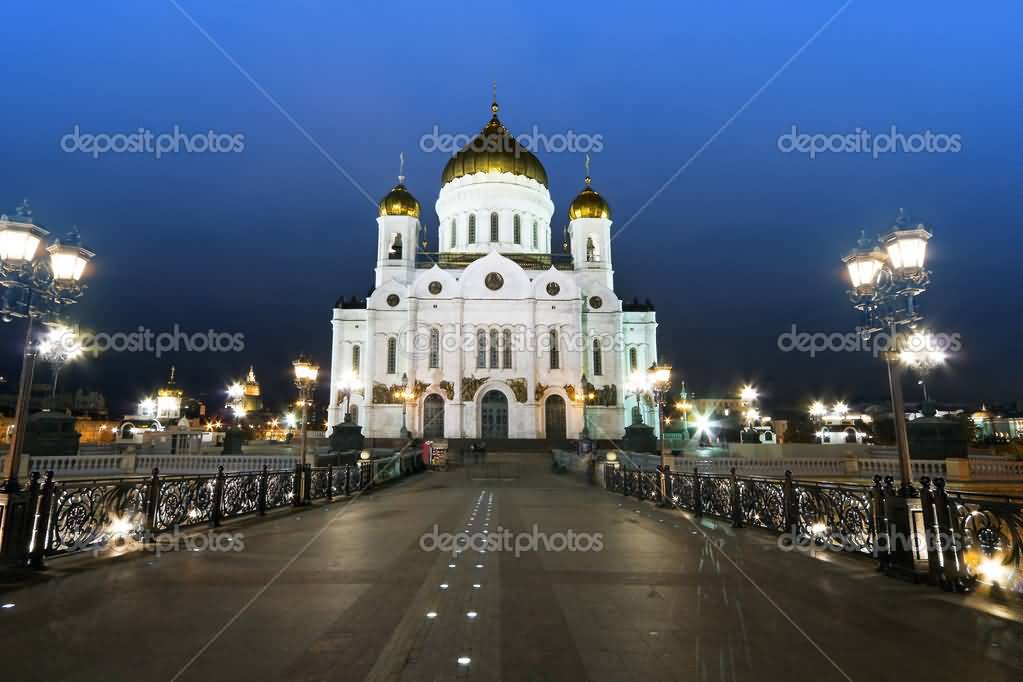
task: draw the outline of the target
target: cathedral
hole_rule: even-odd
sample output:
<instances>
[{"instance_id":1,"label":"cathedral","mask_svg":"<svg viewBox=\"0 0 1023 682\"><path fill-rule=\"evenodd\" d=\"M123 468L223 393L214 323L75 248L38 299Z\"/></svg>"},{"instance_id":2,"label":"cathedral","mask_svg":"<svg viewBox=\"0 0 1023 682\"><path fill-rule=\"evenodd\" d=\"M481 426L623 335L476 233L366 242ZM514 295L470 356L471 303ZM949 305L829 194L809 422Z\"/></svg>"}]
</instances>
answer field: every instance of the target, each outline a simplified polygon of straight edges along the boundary
<instances>
[{"instance_id":1,"label":"cathedral","mask_svg":"<svg viewBox=\"0 0 1023 682\"><path fill-rule=\"evenodd\" d=\"M625 303L614 292L610 206L585 177L583 188L568 207L565 245L556 240L555 212L546 171L538 158L519 144L498 118L498 105L494 101L490 121L472 141L446 162L435 207L439 220L436 253L418 250L426 241L420 206L399 176L397 185L380 201L374 290L365 300L340 298L333 309L329 425L351 419L371 438L397 438L404 430L422 438L567 440L584 432L596 439L620 439L627 425L639 419L660 429L652 405L626 390L632 376L657 362L656 321L652 304Z\"/></svg>"}]
</instances>

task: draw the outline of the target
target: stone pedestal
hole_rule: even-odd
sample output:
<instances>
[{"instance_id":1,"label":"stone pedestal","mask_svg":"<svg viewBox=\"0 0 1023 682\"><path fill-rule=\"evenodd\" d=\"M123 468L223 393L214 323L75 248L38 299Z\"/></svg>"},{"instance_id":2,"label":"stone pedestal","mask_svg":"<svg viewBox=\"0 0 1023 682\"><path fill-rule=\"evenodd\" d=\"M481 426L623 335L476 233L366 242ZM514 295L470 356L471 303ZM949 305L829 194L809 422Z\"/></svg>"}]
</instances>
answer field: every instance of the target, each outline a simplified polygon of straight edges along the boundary
<instances>
[{"instance_id":1,"label":"stone pedestal","mask_svg":"<svg viewBox=\"0 0 1023 682\"><path fill-rule=\"evenodd\" d=\"M623 446L625 450L635 452L656 453L658 449L657 439L651 426L641 423L635 423L625 427L625 436L623 440Z\"/></svg>"},{"instance_id":2,"label":"stone pedestal","mask_svg":"<svg viewBox=\"0 0 1023 682\"><path fill-rule=\"evenodd\" d=\"M362 427L357 424L350 421L346 421L340 424L335 425L329 439L329 447L331 452L342 452L352 450L360 451L364 449L365 438L362 434Z\"/></svg>"},{"instance_id":3,"label":"stone pedestal","mask_svg":"<svg viewBox=\"0 0 1023 682\"><path fill-rule=\"evenodd\" d=\"M243 454L242 448L243 440L242 430L236 427L232 427L226 431L223 443L222 455L239 455Z\"/></svg>"}]
</instances>

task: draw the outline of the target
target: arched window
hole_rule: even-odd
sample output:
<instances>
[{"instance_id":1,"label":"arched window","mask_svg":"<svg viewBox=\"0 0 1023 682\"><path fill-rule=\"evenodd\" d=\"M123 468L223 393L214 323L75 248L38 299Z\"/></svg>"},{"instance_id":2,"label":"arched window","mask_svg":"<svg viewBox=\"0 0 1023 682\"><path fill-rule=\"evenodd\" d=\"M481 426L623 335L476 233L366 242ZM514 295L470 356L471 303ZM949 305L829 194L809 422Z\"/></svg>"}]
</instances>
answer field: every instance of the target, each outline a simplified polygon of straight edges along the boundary
<instances>
[{"instance_id":1,"label":"arched window","mask_svg":"<svg viewBox=\"0 0 1023 682\"><path fill-rule=\"evenodd\" d=\"M439 368L440 346L440 333L438 329L432 328L429 335L429 347L428 368Z\"/></svg>"},{"instance_id":2,"label":"arched window","mask_svg":"<svg viewBox=\"0 0 1023 682\"><path fill-rule=\"evenodd\" d=\"M394 337L389 337L387 343L387 374L395 374L397 369L396 365L397 357L397 339Z\"/></svg>"},{"instance_id":3,"label":"arched window","mask_svg":"<svg viewBox=\"0 0 1023 682\"><path fill-rule=\"evenodd\" d=\"M629 349L629 361L630 371L634 372L638 370L638 351L634 346Z\"/></svg>"},{"instance_id":4,"label":"arched window","mask_svg":"<svg viewBox=\"0 0 1023 682\"><path fill-rule=\"evenodd\" d=\"M587 237L586 250L586 262L600 262L600 256L592 236Z\"/></svg>"},{"instance_id":5,"label":"arched window","mask_svg":"<svg viewBox=\"0 0 1023 682\"><path fill-rule=\"evenodd\" d=\"M353 375L357 376L360 374L361 364L361 346L357 345L352 346L351 363L351 370Z\"/></svg>"},{"instance_id":6,"label":"arched window","mask_svg":"<svg viewBox=\"0 0 1023 682\"><path fill-rule=\"evenodd\" d=\"M476 242L476 216L473 214L468 217L468 243L472 244Z\"/></svg>"},{"instance_id":7,"label":"arched window","mask_svg":"<svg viewBox=\"0 0 1023 682\"><path fill-rule=\"evenodd\" d=\"M490 344L490 368L495 369L499 368L499 352L498 331L494 328L490 333L489 346Z\"/></svg>"},{"instance_id":8,"label":"arched window","mask_svg":"<svg viewBox=\"0 0 1023 682\"><path fill-rule=\"evenodd\" d=\"M594 338L592 344L592 368L594 376L602 376L602 354L599 339Z\"/></svg>"},{"instance_id":9,"label":"arched window","mask_svg":"<svg viewBox=\"0 0 1023 682\"><path fill-rule=\"evenodd\" d=\"M521 244L521 221L520 217L517 213L513 218L513 240L515 244Z\"/></svg>"},{"instance_id":10,"label":"arched window","mask_svg":"<svg viewBox=\"0 0 1023 682\"><path fill-rule=\"evenodd\" d=\"M538 222L534 221L532 225L532 248L538 248Z\"/></svg>"},{"instance_id":11,"label":"arched window","mask_svg":"<svg viewBox=\"0 0 1023 682\"><path fill-rule=\"evenodd\" d=\"M512 369L512 339L511 330L505 329L503 332L502 344L503 364L504 369Z\"/></svg>"},{"instance_id":12,"label":"arched window","mask_svg":"<svg viewBox=\"0 0 1023 682\"><path fill-rule=\"evenodd\" d=\"M457 223L456 219L452 219L450 226L450 248L456 248L457 244Z\"/></svg>"},{"instance_id":13,"label":"arched window","mask_svg":"<svg viewBox=\"0 0 1023 682\"><path fill-rule=\"evenodd\" d=\"M490 241L495 242L499 241L499 220L497 212L492 212L490 216Z\"/></svg>"},{"instance_id":14,"label":"arched window","mask_svg":"<svg viewBox=\"0 0 1023 682\"><path fill-rule=\"evenodd\" d=\"M400 233L395 233L392 238L392 242L388 254L388 258L394 260L400 260L402 257L402 241Z\"/></svg>"},{"instance_id":15,"label":"arched window","mask_svg":"<svg viewBox=\"0 0 1023 682\"><path fill-rule=\"evenodd\" d=\"M549 333L550 361L549 368L553 370L560 368L560 352L558 346L558 335L557 330L553 329Z\"/></svg>"},{"instance_id":16,"label":"arched window","mask_svg":"<svg viewBox=\"0 0 1023 682\"><path fill-rule=\"evenodd\" d=\"M485 369L487 365L487 336L485 331L480 330L477 335L477 361L476 365L478 369Z\"/></svg>"}]
</instances>

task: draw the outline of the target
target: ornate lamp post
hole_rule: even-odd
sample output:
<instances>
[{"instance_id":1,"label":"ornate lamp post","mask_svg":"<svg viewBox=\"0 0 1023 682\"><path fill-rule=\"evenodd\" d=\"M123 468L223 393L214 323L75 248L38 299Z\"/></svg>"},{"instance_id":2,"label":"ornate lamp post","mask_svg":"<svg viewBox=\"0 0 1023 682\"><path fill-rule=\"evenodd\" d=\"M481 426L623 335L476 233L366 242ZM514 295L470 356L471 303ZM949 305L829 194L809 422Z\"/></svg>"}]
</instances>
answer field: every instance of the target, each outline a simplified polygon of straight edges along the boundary
<instances>
[{"instance_id":1,"label":"ornate lamp post","mask_svg":"<svg viewBox=\"0 0 1023 682\"><path fill-rule=\"evenodd\" d=\"M888 349L884 355L887 364L900 468L900 487L897 496L885 496L885 512L897 535L896 542L891 543L893 563L889 570L898 573L913 574L914 558L904 539L911 537L912 499L916 493L913 488L905 411L901 383L901 369L898 356L900 328L914 329L922 317L915 309L915 299L927 289L930 273L924 268L927 244L932 234L920 223L915 224L901 211L890 232L880 239L880 245L861 236L858 248L843 258L852 286L849 295L852 305L863 314L862 334L866 338L880 334L888 335Z\"/></svg>"},{"instance_id":2,"label":"ornate lamp post","mask_svg":"<svg viewBox=\"0 0 1023 682\"><path fill-rule=\"evenodd\" d=\"M759 418L759 411L756 407L756 402L759 396L758 390L751 385L747 384L740 389L739 397L742 404L746 409L743 415L744 421L744 427L740 432L740 442L744 442L744 435L747 430L751 430L755 421Z\"/></svg>"},{"instance_id":3,"label":"ornate lamp post","mask_svg":"<svg viewBox=\"0 0 1023 682\"><path fill-rule=\"evenodd\" d=\"M629 376L624 387L626 394L632 393L636 397L637 407L633 419L633 424L643 424L642 409L643 396L651 391L651 386L648 373L636 371Z\"/></svg>"},{"instance_id":4,"label":"ornate lamp post","mask_svg":"<svg viewBox=\"0 0 1023 682\"><path fill-rule=\"evenodd\" d=\"M0 498L0 555L6 560L20 561L27 545L24 541L31 524L32 511L27 508L28 502L18 479L36 357L38 350L33 341L33 330L36 319L48 325L59 324L66 308L78 301L85 287L80 281L87 265L96 254L80 246L80 237L74 228L63 242L56 240L46 248L47 256L37 256L40 244L50 233L34 223L27 202L19 207L15 216L0 215L0 284L3 288L0 313L4 322L16 318L26 319L25 346L16 407L14 429L3 470L4 482Z\"/></svg>"},{"instance_id":5,"label":"ornate lamp post","mask_svg":"<svg viewBox=\"0 0 1023 682\"><path fill-rule=\"evenodd\" d=\"M915 224L901 211L891 231L880 240L880 246L861 236L858 247L843 258L852 284L849 296L853 306L863 314L863 335L867 337L887 333L891 350L885 352L893 408L900 465L901 493L905 496L912 495L911 470L905 414L901 386L901 373L898 361L898 337L901 327L913 328L922 318L915 308L915 300L929 285L930 273L924 268L927 244L932 234L921 223Z\"/></svg>"},{"instance_id":6,"label":"ornate lamp post","mask_svg":"<svg viewBox=\"0 0 1023 682\"><path fill-rule=\"evenodd\" d=\"M350 374L346 374L341 379L339 383L339 392L345 401L344 423L351 423L350 401L352 393L362 389L362 383L357 378Z\"/></svg>"},{"instance_id":7,"label":"ornate lamp post","mask_svg":"<svg viewBox=\"0 0 1023 682\"><path fill-rule=\"evenodd\" d=\"M318 365L311 361L303 352L293 363L295 379L295 385L299 391L299 397L302 404L301 427L301 441L300 452L302 471L304 472L307 462L307 442L308 408L316 382L319 369ZM296 499L301 500L305 499L303 492L296 491ZM303 473L299 480L304 483L305 477Z\"/></svg>"},{"instance_id":8,"label":"ornate lamp post","mask_svg":"<svg viewBox=\"0 0 1023 682\"><path fill-rule=\"evenodd\" d=\"M51 370L51 400L56 398L59 374L66 364L80 358L82 351L81 347L77 340L77 335L73 329L66 326L60 325L52 328L45 339L39 345L39 354L49 363Z\"/></svg>"},{"instance_id":9,"label":"ornate lamp post","mask_svg":"<svg viewBox=\"0 0 1023 682\"><path fill-rule=\"evenodd\" d=\"M403 374L402 379L403 388L394 392L394 397L402 400L402 424L400 432L400 438L406 441L410 439L411 435L407 427L406 416L408 403L415 400L416 394L408 386L408 379L407 374Z\"/></svg>"},{"instance_id":10,"label":"ornate lamp post","mask_svg":"<svg viewBox=\"0 0 1023 682\"><path fill-rule=\"evenodd\" d=\"M659 365L651 365L647 373L648 383L653 394L658 412L658 418L660 439L659 444L660 451L663 455L665 438L664 437L665 426L663 410L665 402L665 397L671 385L671 364L663 363Z\"/></svg>"},{"instance_id":11,"label":"ornate lamp post","mask_svg":"<svg viewBox=\"0 0 1023 682\"><path fill-rule=\"evenodd\" d=\"M810 406L808 410L813 423L816 428L815 433L819 443L823 443L823 431L824 417L829 413L823 402L816 400Z\"/></svg>"}]
</instances>

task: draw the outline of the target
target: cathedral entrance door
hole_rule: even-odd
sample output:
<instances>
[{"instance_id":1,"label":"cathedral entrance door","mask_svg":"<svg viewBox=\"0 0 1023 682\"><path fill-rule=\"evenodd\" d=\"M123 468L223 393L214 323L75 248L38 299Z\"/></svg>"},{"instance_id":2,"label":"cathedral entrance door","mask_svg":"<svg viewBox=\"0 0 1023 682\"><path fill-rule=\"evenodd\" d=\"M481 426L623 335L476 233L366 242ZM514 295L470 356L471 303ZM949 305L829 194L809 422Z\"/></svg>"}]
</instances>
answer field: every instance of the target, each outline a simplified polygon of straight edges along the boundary
<instances>
[{"instance_id":1,"label":"cathedral entrance door","mask_svg":"<svg viewBox=\"0 0 1023 682\"><path fill-rule=\"evenodd\" d=\"M484 395L481 402L481 439L508 439L508 403L506 397L500 391L492 390Z\"/></svg>"},{"instance_id":2,"label":"cathedral entrance door","mask_svg":"<svg viewBox=\"0 0 1023 682\"><path fill-rule=\"evenodd\" d=\"M564 399L558 395L550 395L545 402L545 414L546 436L548 440L556 440L561 441L565 440L567 436L566 421L566 409Z\"/></svg>"},{"instance_id":3,"label":"cathedral entrance door","mask_svg":"<svg viewBox=\"0 0 1023 682\"><path fill-rule=\"evenodd\" d=\"M423 406L423 437L426 439L442 439L444 436L444 401L438 394L430 394L425 398Z\"/></svg>"}]
</instances>

